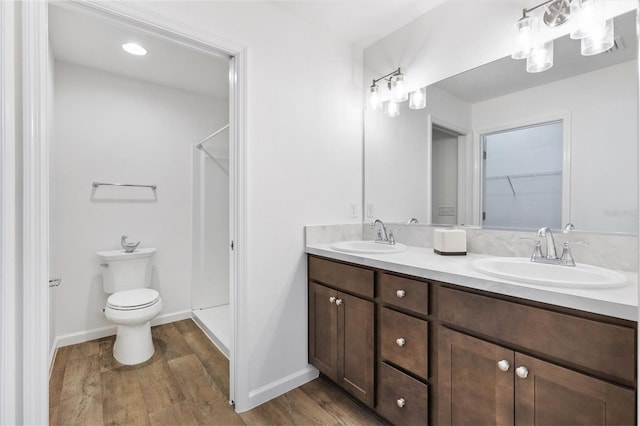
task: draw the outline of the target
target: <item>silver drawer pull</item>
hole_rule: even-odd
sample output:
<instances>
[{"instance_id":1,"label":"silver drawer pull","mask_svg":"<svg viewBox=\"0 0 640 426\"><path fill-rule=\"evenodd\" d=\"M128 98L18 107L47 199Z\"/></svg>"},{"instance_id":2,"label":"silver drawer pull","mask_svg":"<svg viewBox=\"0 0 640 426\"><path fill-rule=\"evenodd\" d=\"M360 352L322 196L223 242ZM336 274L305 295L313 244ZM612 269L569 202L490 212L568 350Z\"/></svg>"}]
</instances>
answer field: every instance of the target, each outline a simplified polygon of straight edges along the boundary
<instances>
[{"instance_id":1,"label":"silver drawer pull","mask_svg":"<svg viewBox=\"0 0 640 426\"><path fill-rule=\"evenodd\" d=\"M343 303L342 299L338 299L340 298L336 299L335 303L338 307L339 306Z\"/></svg>"},{"instance_id":2,"label":"silver drawer pull","mask_svg":"<svg viewBox=\"0 0 640 426\"><path fill-rule=\"evenodd\" d=\"M497 363L498 367L501 371L506 372L508 371L510 367L510 363L506 360L502 359L504 360L501 360Z\"/></svg>"},{"instance_id":3,"label":"silver drawer pull","mask_svg":"<svg viewBox=\"0 0 640 426\"><path fill-rule=\"evenodd\" d=\"M526 379L528 376L528 370L526 367L522 366L516 368L515 372L518 377L524 379Z\"/></svg>"},{"instance_id":4,"label":"silver drawer pull","mask_svg":"<svg viewBox=\"0 0 640 426\"><path fill-rule=\"evenodd\" d=\"M403 338L398 338L396 341L397 345L401 347L405 345L406 343L405 339Z\"/></svg>"},{"instance_id":5,"label":"silver drawer pull","mask_svg":"<svg viewBox=\"0 0 640 426\"><path fill-rule=\"evenodd\" d=\"M47 282L49 282L49 287L57 287L61 284L62 280L62 278L54 278L56 279L51 279Z\"/></svg>"},{"instance_id":6,"label":"silver drawer pull","mask_svg":"<svg viewBox=\"0 0 640 426\"><path fill-rule=\"evenodd\" d=\"M405 290L401 289L400 289L396 291L396 295L398 298L402 298L405 297L406 293Z\"/></svg>"},{"instance_id":7,"label":"silver drawer pull","mask_svg":"<svg viewBox=\"0 0 640 426\"><path fill-rule=\"evenodd\" d=\"M329 299L330 303L332 303L332 304L336 302L336 297L332 296Z\"/></svg>"},{"instance_id":8,"label":"silver drawer pull","mask_svg":"<svg viewBox=\"0 0 640 426\"><path fill-rule=\"evenodd\" d=\"M406 404L406 402L404 398L398 398L396 402L398 407L403 408Z\"/></svg>"}]
</instances>

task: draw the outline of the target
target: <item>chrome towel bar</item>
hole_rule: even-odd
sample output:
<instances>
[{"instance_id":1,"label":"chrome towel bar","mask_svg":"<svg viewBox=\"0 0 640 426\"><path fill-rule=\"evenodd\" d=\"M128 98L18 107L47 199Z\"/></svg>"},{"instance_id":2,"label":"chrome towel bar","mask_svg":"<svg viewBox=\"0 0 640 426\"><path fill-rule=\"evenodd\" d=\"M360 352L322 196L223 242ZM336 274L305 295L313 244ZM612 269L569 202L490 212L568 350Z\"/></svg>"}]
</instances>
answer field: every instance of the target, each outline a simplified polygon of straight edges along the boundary
<instances>
[{"instance_id":1,"label":"chrome towel bar","mask_svg":"<svg viewBox=\"0 0 640 426\"><path fill-rule=\"evenodd\" d=\"M100 186L115 186L128 187L132 187L151 188L154 192L157 188L155 184L149 185L130 184L116 183L115 183L93 182L92 185L94 188L98 188Z\"/></svg>"}]
</instances>

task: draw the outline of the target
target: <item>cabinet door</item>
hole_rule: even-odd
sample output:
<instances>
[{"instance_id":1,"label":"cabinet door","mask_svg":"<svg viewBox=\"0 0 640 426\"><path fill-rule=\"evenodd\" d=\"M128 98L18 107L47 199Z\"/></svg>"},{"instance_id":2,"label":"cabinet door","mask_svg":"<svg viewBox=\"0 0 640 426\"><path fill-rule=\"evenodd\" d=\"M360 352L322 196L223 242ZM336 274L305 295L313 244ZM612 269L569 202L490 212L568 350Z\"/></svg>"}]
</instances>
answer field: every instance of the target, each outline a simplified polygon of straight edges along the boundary
<instances>
[{"instance_id":1,"label":"cabinet door","mask_svg":"<svg viewBox=\"0 0 640 426\"><path fill-rule=\"evenodd\" d=\"M514 403L513 370L514 352L499 346L442 327L438 327L439 348L437 370L437 385L438 425L500 425L513 424L514 416ZM501 366L508 371L503 371Z\"/></svg>"},{"instance_id":2,"label":"cabinet door","mask_svg":"<svg viewBox=\"0 0 640 426\"><path fill-rule=\"evenodd\" d=\"M338 382L344 389L369 406L374 407L374 303L342 293L338 293L338 337L340 341L338 347L340 352L338 359L340 376Z\"/></svg>"},{"instance_id":3,"label":"cabinet door","mask_svg":"<svg viewBox=\"0 0 640 426\"><path fill-rule=\"evenodd\" d=\"M635 425L635 400L634 391L587 376L516 352L515 359L515 413L517 425L549 425L553 424L590 425Z\"/></svg>"},{"instance_id":4,"label":"cabinet door","mask_svg":"<svg viewBox=\"0 0 640 426\"><path fill-rule=\"evenodd\" d=\"M321 372L334 381L338 381L338 339L337 335L338 323L338 314L335 302L338 293L334 290L312 282L309 285L309 362L317 368Z\"/></svg>"}]
</instances>

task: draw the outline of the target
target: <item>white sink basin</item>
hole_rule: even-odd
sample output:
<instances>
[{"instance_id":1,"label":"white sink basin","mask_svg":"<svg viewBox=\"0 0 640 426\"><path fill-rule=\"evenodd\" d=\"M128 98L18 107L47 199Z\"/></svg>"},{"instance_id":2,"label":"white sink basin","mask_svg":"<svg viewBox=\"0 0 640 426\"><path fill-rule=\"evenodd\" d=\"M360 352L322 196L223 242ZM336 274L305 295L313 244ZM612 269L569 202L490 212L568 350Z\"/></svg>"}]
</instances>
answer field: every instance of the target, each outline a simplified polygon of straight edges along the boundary
<instances>
[{"instance_id":1,"label":"white sink basin","mask_svg":"<svg viewBox=\"0 0 640 426\"><path fill-rule=\"evenodd\" d=\"M528 258L497 257L478 260L473 263L473 267L480 272L492 276L504 279L545 286L552 286L582 288L620 287L626 285L626 277L618 272L594 266L582 264L571 266L557 265L531 262Z\"/></svg>"},{"instance_id":2,"label":"white sink basin","mask_svg":"<svg viewBox=\"0 0 640 426\"><path fill-rule=\"evenodd\" d=\"M405 251L408 247L406 245L399 243L393 245L380 243L376 243L375 241L361 241L356 240L352 241L344 241L335 243L331 245L331 248L338 251L349 253L374 254L397 253Z\"/></svg>"}]
</instances>

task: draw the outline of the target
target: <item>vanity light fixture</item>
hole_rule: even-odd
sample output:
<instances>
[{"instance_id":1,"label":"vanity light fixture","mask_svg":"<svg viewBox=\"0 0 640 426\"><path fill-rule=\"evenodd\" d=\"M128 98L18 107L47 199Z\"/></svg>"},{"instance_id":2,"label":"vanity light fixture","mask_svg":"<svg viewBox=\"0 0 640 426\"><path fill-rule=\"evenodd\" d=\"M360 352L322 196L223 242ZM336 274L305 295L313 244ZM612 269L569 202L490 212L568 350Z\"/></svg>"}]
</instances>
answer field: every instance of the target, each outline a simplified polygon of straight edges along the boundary
<instances>
[{"instance_id":1,"label":"vanity light fixture","mask_svg":"<svg viewBox=\"0 0 640 426\"><path fill-rule=\"evenodd\" d=\"M143 47L140 45L136 43L126 43L122 45L123 50L124 50L128 53L138 56L143 56L147 54L147 50Z\"/></svg>"},{"instance_id":2,"label":"vanity light fixture","mask_svg":"<svg viewBox=\"0 0 640 426\"><path fill-rule=\"evenodd\" d=\"M581 55L594 55L609 50L614 44L613 19L606 20L604 16L604 7L603 0L549 0L528 9L523 9L522 17L516 24L517 37L516 41L517 49L512 55L512 59L527 59L526 71L534 73L543 71L553 67L553 41L544 40L541 36L540 25L540 18L529 14L544 6L542 21L547 27L555 27L569 22L572 27L570 33L571 38L581 40Z\"/></svg>"},{"instance_id":3,"label":"vanity light fixture","mask_svg":"<svg viewBox=\"0 0 640 426\"><path fill-rule=\"evenodd\" d=\"M401 102L405 101L410 97L406 88L406 82L400 68L379 78L373 80L372 85L370 86L368 103L371 110L376 110L380 109L382 105L382 101L379 95L379 89L378 82L382 80L386 80L389 91L390 91L392 103ZM388 115L388 102L385 106L385 113L389 116L395 116L399 115L399 106L395 104L395 111L394 115Z\"/></svg>"},{"instance_id":4,"label":"vanity light fixture","mask_svg":"<svg viewBox=\"0 0 640 426\"><path fill-rule=\"evenodd\" d=\"M426 92L425 88L418 89L410 93L407 92L405 76L402 73L400 67L398 69L379 78L373 80L372 84L369 89L369 97L368 102L370 110L378 110L382 108L383 103L379 93L379 88L378 83L382 80L386 80L390 95L390 100L384 103L384 114L389 117L397 117L400 113L399 102L403 102L409 99L409 108L414 109L421 109L426 107Z\"/></svg>"}]
</instances>

